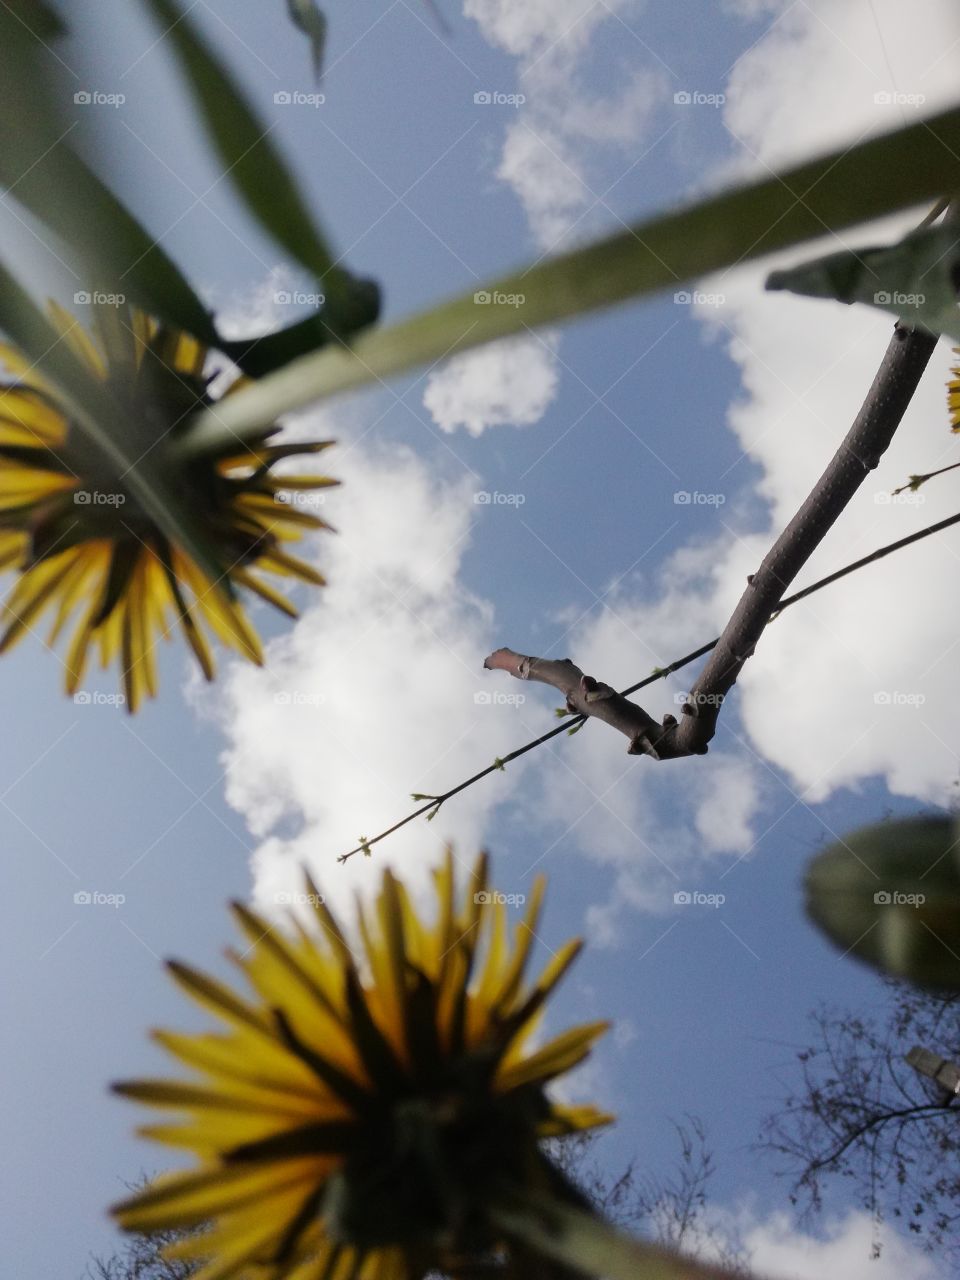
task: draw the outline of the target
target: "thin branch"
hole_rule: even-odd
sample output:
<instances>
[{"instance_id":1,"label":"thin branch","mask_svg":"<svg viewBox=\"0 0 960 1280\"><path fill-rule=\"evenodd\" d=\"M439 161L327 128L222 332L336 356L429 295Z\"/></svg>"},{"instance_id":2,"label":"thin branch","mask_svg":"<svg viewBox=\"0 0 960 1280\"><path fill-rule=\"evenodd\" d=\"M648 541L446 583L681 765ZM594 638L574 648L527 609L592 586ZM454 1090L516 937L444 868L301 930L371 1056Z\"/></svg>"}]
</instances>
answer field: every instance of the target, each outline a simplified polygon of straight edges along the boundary
<instances>
[{"instance_id":1,"label":"thin branch","mask_svg":"<svg viewBox=\"0 0 960 1280\"><path fill-rule=\"evenodd\" d=\"M934 1116L942 1116L944 1108L940 1103L925 1103L898 1110L875 1114L868 1120L847 1135L843 1141L830 1153L811 1162L808 1167L807 1174L812 1174L828 1166L838 1160L849 1147L872 1130L895 1119L905 1120L930 1118Z\"/></svg>"},{"instance_id":2,"label":"thin branch","mask_svg":"<svg viewBox=\"0 0 960 1280\"><path fill-rule=\"evenodd\" d=\"M915 492L925 483L933 478L960 467L960 463L953 463L928 473L911 475L907 483L892 491L892 496L896 496L905 491Z\"/></svg>"},{"instance_id":3,"label":"thin branch","mask_svg":"<svg viewBox=\"0 0 960 1280\"><path fill-rule=\"evenodd\" d=\"M562 733L569 733L586 722L588 714L576 714L569 720L511 752L446 792L429 798L428 802L379 834L338 857L337 861L342 863L356 854L367 850L418 817L428 813L435 813L443 803L509 763ZM780 602L770 617L770 622L792 605L846 576L897 551L960 522L960 512L952 516L880 548L825 577ZM720 641L717 637L622 691L619 696L624 698L653 683L666 677L711 652Z\"/></svg>"},{"instance_id":4,"label":"thin branch","mask_svg":"<svg viewBox=\"0 0 960 1280\"><path fill-rule=\"evenodd\" d=\"M782 607L783 594L888 448L937 344L939 335L897 323L876 377L850 430L807 499L747 582L746 589L682 707L681 721L667 714L659 725L644 709L621 701L608 686L599 685L573 666L524 657L502 648L488 658L484 665L507 670L515 677L542 681L558 687L575 713L599 717L630 737L630 754L642 753L659 760L704 754L714 735L722 704L771 619Z\"/></svg>"}]
</instances>

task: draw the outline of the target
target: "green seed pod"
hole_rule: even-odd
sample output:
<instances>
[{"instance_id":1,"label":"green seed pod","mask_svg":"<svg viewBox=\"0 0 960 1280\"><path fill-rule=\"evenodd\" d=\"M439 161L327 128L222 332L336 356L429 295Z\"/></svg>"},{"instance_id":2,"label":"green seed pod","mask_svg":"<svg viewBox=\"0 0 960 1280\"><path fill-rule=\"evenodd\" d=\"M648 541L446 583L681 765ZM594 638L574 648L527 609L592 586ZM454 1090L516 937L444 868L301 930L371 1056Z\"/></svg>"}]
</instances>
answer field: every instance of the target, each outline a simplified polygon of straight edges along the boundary
<instances>
[{"instance_id":1,"label":"green seed pod","mask_svg":"<svg viewBox=\"0 0 960 1280\"><path fill-rule=\"evenodd\" d=\"M807 912L837 946L893 976L905 978L925 986L960 989L960 828L954 820L941 815L886 822L866 827L827 848L810 863L806 878Z\"/></svg>"}]
</instances>

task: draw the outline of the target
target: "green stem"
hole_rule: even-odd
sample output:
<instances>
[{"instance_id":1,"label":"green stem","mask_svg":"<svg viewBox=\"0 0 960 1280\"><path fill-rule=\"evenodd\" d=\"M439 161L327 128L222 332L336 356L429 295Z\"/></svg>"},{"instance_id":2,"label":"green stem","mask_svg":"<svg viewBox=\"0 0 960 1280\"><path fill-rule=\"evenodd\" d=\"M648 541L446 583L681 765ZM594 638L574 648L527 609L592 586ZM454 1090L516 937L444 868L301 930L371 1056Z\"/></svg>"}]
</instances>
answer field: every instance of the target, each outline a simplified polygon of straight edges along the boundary
<instances>
[{"instance_id":1,"label":"green stem","mask_svg":"<svg viewBox=\"0 0 960 1280\"><path fill-rule=\"evenodd\" d=\"M648 221L576 251L534 263L495 282L388 327L361 333L351 343L303 356L203 414L182 444L185 453L202 453L254 431L278 415L505 336L549 324L688 281L960 189L960 107L796 167L762 182L749 184Z\"/></svg>"},{"instance_id":2,"label":"green stem","mask_svg":"<svg viewBox=\"0 0 960 1280\"><path fill-rule=\"evenodd\" d=\"M730 1280L734 1273L726 1269L703 1263L638 1240L619 1231L601 1219L579 1209L542 1197L530 1196L525 1204L517 1204L495 1210L492 1215L496 1225L537 1252L576 1268L590 1276L603 1277L607 1280Z\"/></svg>"}]
</instances>

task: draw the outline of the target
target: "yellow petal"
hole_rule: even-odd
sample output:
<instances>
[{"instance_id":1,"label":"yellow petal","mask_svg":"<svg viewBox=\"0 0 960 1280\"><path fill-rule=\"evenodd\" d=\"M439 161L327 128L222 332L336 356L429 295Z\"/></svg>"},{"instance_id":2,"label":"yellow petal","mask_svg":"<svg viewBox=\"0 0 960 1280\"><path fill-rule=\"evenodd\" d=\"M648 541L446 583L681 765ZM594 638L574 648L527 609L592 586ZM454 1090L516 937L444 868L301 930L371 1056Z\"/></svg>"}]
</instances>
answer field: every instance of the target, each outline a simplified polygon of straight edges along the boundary
<instances>
[{"instance_id":1,"label":"yellow petal","mask_svg":"<svg viewBox=\"0 0 960 1280\"><path fill-rule=\"evenodd\" d=\"M69 348L101 379L106 379L107 369L103 355L77 319L57 302L52 301L47 305L55 328L60 332Z\"/></svg>"},{"instance_id":2,"label":"yellow petal","mask_svg":"<svg viewBox=\"0 0 960 1280\"><path fill-rule=\"evenodd\" d=\"M28 387L5 387L0 390L0 442L7 444L55 448L63 445L67 435L67 419L44 397Z\"/></svg>"},{"instance_id":3,"label":"yellow petal","mask_svg":"<svg viewBox=\"0 0 960 1280\"><path fill-rule=\"evenodd\" d=\"M508 1091L530 1083L546 1081L571 1069L588 1055L595 1039L609 1028L609 1022L601 1021L571 1029L556 1038L537 1052L519 1063L497 1072L496 1087L504 1091Z\"/></svg>"},{"instance_id":4,"label":"yellow petal","mask_svg":"<svg viewBox=\"0 0 960 1280\"><path fill-rule=\"evenodd\" d=\"M316 1185L325 1177L329 1161L318 1157L261 1165L211 1166L192 1173L166 1175L158 1179L144 1191L114 1207L112 1211L124 1229L132 1231L150 1231L205 1222L224 1212L230 1212L251 1204L263 1204L264 1198L282 1193L298 1186Z\"/></svg>"}]
</instances>

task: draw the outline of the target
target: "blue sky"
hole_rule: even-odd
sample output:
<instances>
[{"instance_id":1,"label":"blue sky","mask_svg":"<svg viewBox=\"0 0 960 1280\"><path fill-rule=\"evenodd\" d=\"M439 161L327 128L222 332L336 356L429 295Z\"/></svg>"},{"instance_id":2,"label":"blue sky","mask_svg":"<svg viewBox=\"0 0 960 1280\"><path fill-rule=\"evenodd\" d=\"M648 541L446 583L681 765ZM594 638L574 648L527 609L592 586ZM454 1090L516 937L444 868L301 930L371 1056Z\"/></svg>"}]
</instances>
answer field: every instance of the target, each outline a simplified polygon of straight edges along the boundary
<instances>
[{"instance_id":1,"label":"blue sky","mask_svg":"<svg viewBox=\"0 0 960 1280\"><path fill-rule=\"evenodd\" d=\"M108 1080L167 1069L145 1030L202 1025L166 979L159 960L171 954L226 973L227 898L252 898L269 913L307 861L334 904L369 889L386 863L423 888L447 838L465 861L481 843L492 851L497 886L521 894L536 871L550 875L544 946L583 933L589 945L554 1009L555 1025L609 1014L620 1028L581 1072L577 1087L622 1118L600 1148L604 1163L664 1170L676 1156L670 1117L702 1115L717 1155L716 1203L747 1231L759 1265L783 1275L866 1274L871 1229L836 1188L826 1223L804 1235L790 1217L786 1189L750 1149L760 1119L787 1091L808 1011L823 999L876 1008L878 981L831 951L803 918L800 884L806 861L825 839L869 819L951 801L958 772L953 718L955 606L938 586L955 568L960 541L951 533L817 597L776 622L730 701L708 758L653 766L597 724L528 756L344 869L335 855L406 813L410 792L443 790L553 724L554 694L480 669L494 646L573 660L620 688L716 635L760 557L813 483L854 415L887 342L888 320L864 310L761 294L766 264L697 283L698 305L665 296L467 356L297 416L293 428L338 438L327 466L346 483L323 504L337 530L310 550L331 584L292 627L255 613L272 646L263 672L224 658L219 683L204 689L178 643L163 649L161 698L132 720L102 698L116 691L111 673L88 676L89 705L65 698L58 658L33 640L1 661L0 684L14 732L4 736L0 827L8 853L8 890L2 900L8 1054L3 1272L19 1277L80 1276L88 1255L112 1248L103 1206L165 1155L133 1137L134 1110L106 1094ZM274 94L315 94L305 47L276 0L200 1L190 11L237 73L352 269L382 282L387 321L716 185L940 109L955 91L960 23L947 2L729 0L721 6L623 0L466 0L445 38L418 1L332 7L323 105L275 102ZM139 9L115 2L71 5L66 87L124 96L123 104L69 106L114 185L237 333L262 332L294 318L282 295L316 288L248 221L193 124L165 43ZM908 504L882 500L909 473L953 461L942 387L949 360L939 352L893 449L810 564L803 583L952 511L949 478ZM76 285L7 197L0 204L0 236L32 286L69 302ZM891 1234L872 1276L935 1277L936 1267ZM676 677L644 705L661 716L690 681ZM881 90L923 95L919 108L877 105ZM674 904L681 890L724 895L720 907ZM124 896L121 905L73 903L79 891ZM474 102L475 93L524 97L522 104ZM892 235L909 217L852 236Z\"/></svg>"}]
</instances>

